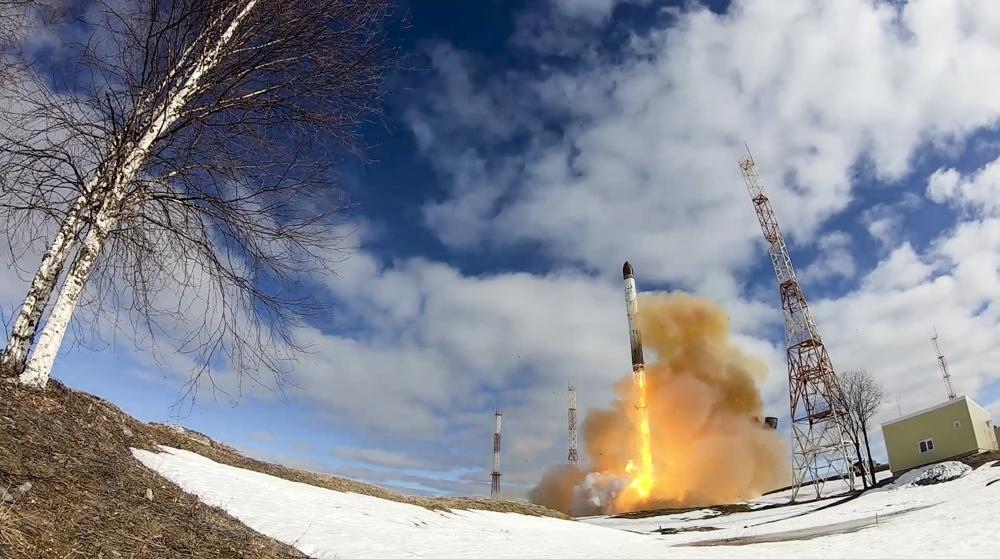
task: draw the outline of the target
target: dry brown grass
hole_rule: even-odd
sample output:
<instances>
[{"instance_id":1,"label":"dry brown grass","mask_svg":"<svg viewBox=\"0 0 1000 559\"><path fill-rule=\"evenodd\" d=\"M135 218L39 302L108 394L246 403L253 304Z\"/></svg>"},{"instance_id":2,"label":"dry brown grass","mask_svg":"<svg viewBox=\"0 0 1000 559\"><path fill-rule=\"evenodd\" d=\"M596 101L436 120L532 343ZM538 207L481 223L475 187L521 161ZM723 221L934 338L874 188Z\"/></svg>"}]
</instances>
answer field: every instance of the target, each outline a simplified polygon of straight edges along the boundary
<instances>
[{"instance_id":1,"label":"dry brown grass","mask_svg":"<svg viewBox=\"0 0 1000 559\"><path fill-rule=\"evenodd\" d=\"M43 392L28 391L0 381L0 487L15 487L29 480L33 486L4 511L0 525L0 558L20 559L77 557L96 558L216 558L220 557L297 558L306 557L292 548L259 535L220 510L203 504L140 465L130 454L129 446L155 450L157 442L146 427L112 405L96 397L70 390L55 381ZM146 499L147 488L153 491L153 501Z\"/></svg>"},{"instance_id":2,"label":"dry brown grass","mask_svg":"<svg viewBox=\"0 0 1000 559\"><path fill-rule=\"evenodd\" d=\"M7 549L25 549L28 545L28 540L18 526L25 524L25 520L15 518L13 510L13 504L8 504L0 503L0 551Z\"/></svg>"},{"instance_id":3,"label":"dry brown grass","mask_svg":"<svg viewBox=\"0 0 1000 559\"><path fill-rule=\"evenodd\" d=\"M441 499L407 496L373 485L330 475L293 469L248 458L228 446L194 433L162 425L141 423L101 398L72 390L53 380L46 391L30 391L0 380L0 487L11 488L30 480L33 487L13 503L0 503L0 558L25 559L56 557L118 558L247 557L266 559L282 557L306 557L294 549L258 534L219 509L209 507L139 464L128 449L132 447L155 451L162 445L194 451L218 462L338 491L353 492L435 509L478 509L565 518L562 514L532 504L482 499ZM153 501L146 499L147 488L153 491Z\"/></svg>"}]
</instances>

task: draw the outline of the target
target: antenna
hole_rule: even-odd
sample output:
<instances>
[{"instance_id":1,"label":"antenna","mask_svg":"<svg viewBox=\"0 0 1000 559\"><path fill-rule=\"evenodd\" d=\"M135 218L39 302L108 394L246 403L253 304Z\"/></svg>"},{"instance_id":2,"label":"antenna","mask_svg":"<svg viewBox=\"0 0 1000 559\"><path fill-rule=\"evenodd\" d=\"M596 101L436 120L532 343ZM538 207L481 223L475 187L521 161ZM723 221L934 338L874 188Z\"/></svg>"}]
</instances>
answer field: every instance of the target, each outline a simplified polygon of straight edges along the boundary
<instances>
[{"instance_id":1,"label":"antenna","mask_svg":"<svg viewBox=\"0 0 1000 559\"><path fill-rule=\"evenodd\" d=\"M931 338L936 351L938 364L944 380L948 394L949 400L955 399L956 395L953 388L946 360L940 348L938 340L938 334L935 327L934 329L934 334Z\"/></svg>"},{"instance_id":2,"label":"antenna","mask_svg":"<svg viewBox=\"0 0 1000 559\"><path fill-rule=\"evenodd\" d=\"M578 444L577 427L577 405L576 388L572 385L568 387L569 396L568 419L568 440L569 444L568 453L568 462L572 465L577 466L579 462L577 444Z\"/></svg>"}]
</instances>

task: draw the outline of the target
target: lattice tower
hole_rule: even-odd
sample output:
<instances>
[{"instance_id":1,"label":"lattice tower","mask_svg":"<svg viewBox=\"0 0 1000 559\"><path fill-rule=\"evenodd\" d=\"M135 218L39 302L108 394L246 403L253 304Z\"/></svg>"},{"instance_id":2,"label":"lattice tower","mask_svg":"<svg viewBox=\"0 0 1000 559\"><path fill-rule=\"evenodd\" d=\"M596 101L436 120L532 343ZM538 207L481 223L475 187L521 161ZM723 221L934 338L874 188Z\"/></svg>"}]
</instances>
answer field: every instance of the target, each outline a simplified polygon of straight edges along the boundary
<instances>
[{"instance_id":1,"label":"lattice tower","mask_svg":"<svg viewBox=\"0 0 1000 559\"><path fill-rule=\"evenodd\" d=\"M934 328L934 334L931 339L934 345L940 370L947 389L949 400L957 398L951 382L951 378L945 358L940 348L938 340L938 334Z\"/></svg>"},{"instance_id":2,"label":"lattice tower","mask_svg":"<svg viewBox=\"0 0 1000 559\"><path fill-rule=\"evenodd\" d=\"M568 462L572 465L576 466L579 462L578 454L577 415L577 400L575 387L571 386L568 388L569 396L568 419Z\"/></svg>"},{"instance_id":3,"label":"lattice tower","mask_svg":"<svg viewBox=\"0 0 1000 559\"><path fill-rule=\"evenodd\" d=\"M849 443L846 434L850 422L847 411L839 402L843 401L841 387L795 274L786 244L753 159L749 151L739 164L763 232L777 279L784 318L785 336L789 383L790 415L793 434L793 501L803 484L814 483L817 498L821 495L825 481L837 478L845 479L852 491L855 487L855 473L849 458Z\"/></svg>"}]
</instances>

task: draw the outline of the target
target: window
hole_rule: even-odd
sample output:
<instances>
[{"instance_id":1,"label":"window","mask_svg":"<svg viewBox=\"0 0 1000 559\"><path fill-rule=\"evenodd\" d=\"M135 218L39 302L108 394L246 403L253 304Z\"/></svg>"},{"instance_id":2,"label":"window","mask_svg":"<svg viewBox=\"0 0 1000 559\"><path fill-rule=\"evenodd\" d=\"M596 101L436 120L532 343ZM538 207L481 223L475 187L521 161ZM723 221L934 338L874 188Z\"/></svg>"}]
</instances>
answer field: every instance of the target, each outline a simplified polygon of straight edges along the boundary
<instances>
[{"instance_id":1,"label":"window","mask_svg":"<svg viewBox=\"0 0 1000 559\"><path fill-rule=\"evenodd\" d=\"M919 448L921 454L933 451L934 447L933 439L927 439L925 440L919 441Z\"/></svg>"}]
</instances>

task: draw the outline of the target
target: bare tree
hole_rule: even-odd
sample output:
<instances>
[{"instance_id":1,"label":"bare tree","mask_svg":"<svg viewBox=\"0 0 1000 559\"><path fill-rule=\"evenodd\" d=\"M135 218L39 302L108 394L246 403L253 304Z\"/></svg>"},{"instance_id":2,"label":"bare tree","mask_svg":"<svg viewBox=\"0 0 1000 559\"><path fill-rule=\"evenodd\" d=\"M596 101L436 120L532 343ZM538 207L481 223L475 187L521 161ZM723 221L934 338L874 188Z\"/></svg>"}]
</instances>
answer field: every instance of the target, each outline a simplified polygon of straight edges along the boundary
<instances>
[{"instance_id":1,"label":"bare tree","mask_svg":"<svg viewBox=\"0 0 1000 559\"><path fill-rule=\"evenodd\" d=\"M842 387L838 398L840 407L848 412L843 416L842 423L844 431L855 451L856 459L855 469L860 468L860 472L855 472L860 475L865 489L869 488L869 481L868 474L869 468L865 467L866 462L863 455L861 446L862 440L861 430L854 414L850 412L851 406L846 389L843 385L845 374L838 374ZM846 373L847 376L852 373Z\"/></svg>"},{"instance_id":2,"label":"bare tree","mask_svg":"<svg viewBox=\"0 0 1000 559\"><path fill-rule=\"evenodd\" d=\"M61 220L36 273L0 363L27 385L44 386L72 316L92 276L105 293L113 291L151 336L170 336L192 360L197 374L221 363L239 373L282 372L282 348L296 348L289 329L299 317L318 307L291 286L306 272L326 266L338 253L334 219L345 207L336 191L328 187L331 163L343 148L355 149L355 127L375 111L381 78L391 57L382 28L389 13L388 0L316 0L304 3L279 0L177 0L172 2L136 1L97 4L84 16L94 31L76 47L75 83L66 96L45 93L32 109L17 114L23 124L0 140L21 149L0 160L0 167L20 172L27 184L6 184L7 194L26 191L47 202L13 207L25 211L54 206L61 210L44 212ZM27 363L27 352L65 263L73 256L57 299ZM190 296L200 301L204 320L184 307ZM74 134L51 134L62 127ZM69 188L75 197L56 195ZM40 117L45 126L31 128Z\"/></svg>"},{"instance_id":3,"label":"bare tree","mask_svg":"<svg viewBox=\"0 0 1000 559\"><path fill-rule=\"evenodd\" d=\"M868 436L869 423L886 399L886 394L882 386L865 369L845 372L838 375L844 399L841 403L848 413L851 428L849 433L858 455L859 462L867 465L864 469L870 476L869 482L872 487L876 484L875 474ZM863 439L867 455L867 460L861 458L860 443Z\"/></svg>"}]
</instances>

